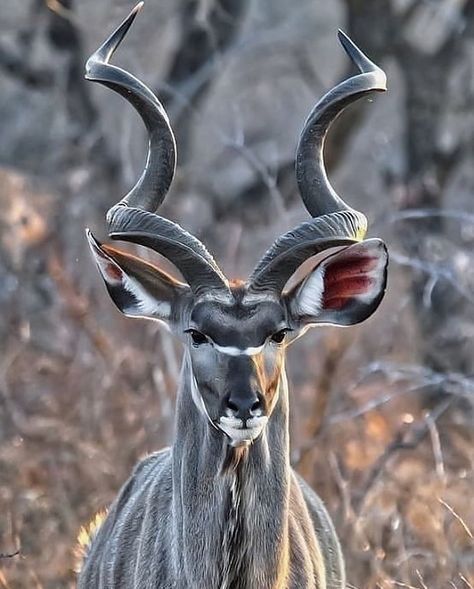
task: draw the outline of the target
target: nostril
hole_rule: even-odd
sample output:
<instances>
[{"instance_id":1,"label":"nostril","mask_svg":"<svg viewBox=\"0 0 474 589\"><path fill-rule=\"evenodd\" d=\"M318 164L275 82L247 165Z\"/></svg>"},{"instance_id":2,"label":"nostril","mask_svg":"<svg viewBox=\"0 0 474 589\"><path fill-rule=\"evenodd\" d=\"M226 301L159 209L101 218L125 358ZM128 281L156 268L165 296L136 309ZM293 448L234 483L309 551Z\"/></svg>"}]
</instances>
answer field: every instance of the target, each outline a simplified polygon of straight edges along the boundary
<instances>
[{"instance_id":1,"label":"nostril","mask_svg":"<svg viewBox=\"0 0 474 589\"><path fill-rule=\"evenodd\" d=\"M232 417L245 419L258 416L261 414L263 407L262 401L258 397L249 395L248 397L236 398L231 397L226 400L226 412L228 417Z\"/></svg>"},{"instance_id":2,"label":"nostril","mask_svg":"<svg viewBox=\"0 0 474 589\"><path fill-rule=\"evenodd\" d=\"M259 417L262 415L263 411L263 403L262 403L261 399L256 399L255 401L250 408L250 415L253 417Z\"/></svg>"},{"instance_id":3,"label":"nostril","mask_svg":"<svg viewBox=\"0 0 474 589\"><path fill-rule=\"evenodd\" d=\"M250 409L251 413L253 414L262 409L262 403L258 398L252 405Z\"/></svg>"},{"instance_id":4,"label":"nostril","mask_svg":"<svg viewBox=\"0 0 474 589\"><path fill-rule=\"evenodd\" d=\"M227 402L227 406L233 413L237 414L239 411L239 407L233 401L229 399Z\"/></svg>"}]
</instances>

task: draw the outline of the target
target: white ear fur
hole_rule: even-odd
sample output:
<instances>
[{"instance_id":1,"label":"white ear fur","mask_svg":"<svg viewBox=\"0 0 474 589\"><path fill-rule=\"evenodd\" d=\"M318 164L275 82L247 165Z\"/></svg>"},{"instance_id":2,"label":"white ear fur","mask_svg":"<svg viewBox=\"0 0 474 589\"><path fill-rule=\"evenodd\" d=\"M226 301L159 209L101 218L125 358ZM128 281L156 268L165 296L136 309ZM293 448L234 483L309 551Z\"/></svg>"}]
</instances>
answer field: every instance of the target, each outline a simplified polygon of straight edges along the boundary
<instances>
[{"instance_id":1,"label":"white ear fur","mask_svg":"<svg viewBox=\"0 0 474 589\"><path fill-rule=\"evenodd\" d=\"M388 261L387 249L382 241L377 239L371 239L352 245L328 257L319 264L291 293L290 309L294 317L305 317L307 322L325 322L344 325L360 322L369 316L378 306L384 294L386 282L386 268ZM338 267L347 263L347 269L340 271L342 282L338 282ZM353 287L344 289L344 280L353 281ZM346 300L348 305L333 304ZM362 264L360 269L357 265L359 259ZM364 267L364 260L368 261Z\"/></svg>"},{"instance_id":2,"label":"white ear fur","mask_svg":"<svg viewBox=\"0 0 474 589\"><path fill-rule=\"evenodd\" d=\"M149 292L139 280L126 271L109 255L104 250L90 232L86 231L89 245L101 275L113 300L119 309L126 315L130 317L143 317L161 320L169 319L171 315L171 304L167 299L159 300ZM156 280L161 279L156 268L157 275ZM145 266L145 262L140 262Z\"/></svg>"},{"instance_id":3,"label":"white ear fur","mask_svg":"<svg viewBox=\"0 0 474 589\"><path fill-rule=\"evenodd\" d=\"M319 314L322 308L324 288L324 281L325 267L321 264L309 274L300 288L295 302L298 310L298 313L302 315L315 316Z\"/></svg>"},{"instance_id":4,"label":"white ear fur","mask_svg":"<svg viewBox=\"0 0 474 589\"><path fill-rule=\"evenodd\" d=\"M133 307L123 308L123 313L128 316L135 317L139 316L146 317L169 317L171 310L171 305L167 302L157 300L147 292L145 288L134 278L128 275L122 270L118 264L111 259L105 256L96 258L99 270L104 280L112 286L120 286L130 294L136 302ZM110 270L111 264L114 269L113 274ZM120 277L117 276L120 272Z\"/></svg>"}]
</instances>

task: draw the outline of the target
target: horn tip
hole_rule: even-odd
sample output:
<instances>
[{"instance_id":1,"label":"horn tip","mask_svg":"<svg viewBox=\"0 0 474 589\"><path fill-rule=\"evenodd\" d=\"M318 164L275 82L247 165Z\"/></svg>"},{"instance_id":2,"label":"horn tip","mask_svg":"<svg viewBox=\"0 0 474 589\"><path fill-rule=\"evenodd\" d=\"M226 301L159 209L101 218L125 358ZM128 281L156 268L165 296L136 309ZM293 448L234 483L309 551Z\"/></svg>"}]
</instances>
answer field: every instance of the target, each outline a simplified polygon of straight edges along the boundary
<instances>
[{"instance_id":1,"label":"horn tip","mask_svg":"<svg viewBox=\"0 0 474 589\"><path fill-rule=\"evenodd\" d=\"M338 29L338 38L345 51L358 68L363 72L371 71L378 67L362 52L362 51L346 33L342 29Z\"/></svg>"},{"instance_id":2,"label":"horn tip","mask_svg":"<svg viewBox=\"0 0 474 589\"><path fill-rule=\"evenodd\" d=\"M129 14L125 20L128 21L128 20L133 21L133 20L136 16L143 8L145 3L144 0L142 0L136 4Z\"/></svg>"},{"instance_id":3,"label":"horn tip","mask_svg":"<svg viewBox=\"0 0 474 589\"><path fill-rule=\"evenodd\" d=\"M337 31L338 37L342 44L342 39L349 39L348 35L340 28L338 28L338 33Z\"/></svg>"},{"instance_id":4,"label":"horn tip","mask_svg":"<svg viewBox=\"0 0 474 589\"><path fill-rule=\"evenodd\" d=\"M347 34L343 30L339 28L337 33L339 41L347 53L352 57L352 53L360 53L361 51Z\"/></svg>"},{"instance_id":5,"label":"horn tip","mask_svg":"<svg viewBox=\"0 0 474 589\"><path fill-rule=\"evenodd\" d=\"M117 48L120 44L131 26L137 15L144 6L143 0L136 5L123 21L106 40L90 57L86 63L86 79L93 80L90 71L96 63L103 63L107 64Z\"/></svg>"},{"instance_id":6,"label":"horn tip","mask_svg":"<svg viewBox=\"0 0 474 589\"><path fill-rule=\"evenodd\" d=\"M375 74L375 81L376 86L373 90L383 91L387 91L387 81L385 72L367 57L363 52L342 29L338 29L338 38L346 53L362 73L371 73Z\"/></svg>"},{"instance_id":7,"label":"horn tip","mask_svg":"<svg viewBox=\"0 0 474 589\"><path fill-rule=\"evenodd\" d=\"M88 241L89 246L93 249L98 249L102 245L94 236L89 228L86 228L85 231L86 237Z\"/></svg>"},{"instance_id":8,"label":"horn tip","mask_svg":"<svg viewBox=\"0 0 474 589\"><path fill-rule=\"evenodd\" d=\"M124 20L122 24L122 25L126 23L130 25L139 12L143 9L145 2L142 0L136 4L125 19Z\"/></svg>"},{"instance_id":9,"label":"horn tip","mask_svg":"<svg viewBox=\"0 0 474 589\"><path fill-rule=\"evenodd\" d=\"M112 51L109 55L109 57L118 46L121 42L138 14L144 6L144 2L143 0L138 3L133 8L128 15L121 24L111 36L108 41L110 43Z\"/></svg>"}]
</instances>

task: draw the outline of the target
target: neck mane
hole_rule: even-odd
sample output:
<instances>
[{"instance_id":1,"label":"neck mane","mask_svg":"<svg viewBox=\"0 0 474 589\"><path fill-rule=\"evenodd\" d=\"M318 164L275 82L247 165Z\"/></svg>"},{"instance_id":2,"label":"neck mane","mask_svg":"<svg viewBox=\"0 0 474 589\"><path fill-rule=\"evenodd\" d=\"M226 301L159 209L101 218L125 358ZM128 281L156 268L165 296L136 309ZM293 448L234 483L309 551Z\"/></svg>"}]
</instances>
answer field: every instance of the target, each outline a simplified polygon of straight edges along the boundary
<instances>
[{"instance_id":1,"label":"neck mane","mask_svg":"<svg viewBox=\"0 0 474 589\"><path fill-rule=\"evenodd\" d=\"M192 374L189 357L185 354L177 403L176 435L172 450L173 472L173 516L175 561L180 573L184 571L190 586L249 589L253 586L279 586L288 576L288 514L290 479L288 428L288 394L286 376L283 369L280 379L277 402L268 423L261 436L249 448L230 448L224 433L214 429L192 399Z\"/></svg>"}]
</instances>

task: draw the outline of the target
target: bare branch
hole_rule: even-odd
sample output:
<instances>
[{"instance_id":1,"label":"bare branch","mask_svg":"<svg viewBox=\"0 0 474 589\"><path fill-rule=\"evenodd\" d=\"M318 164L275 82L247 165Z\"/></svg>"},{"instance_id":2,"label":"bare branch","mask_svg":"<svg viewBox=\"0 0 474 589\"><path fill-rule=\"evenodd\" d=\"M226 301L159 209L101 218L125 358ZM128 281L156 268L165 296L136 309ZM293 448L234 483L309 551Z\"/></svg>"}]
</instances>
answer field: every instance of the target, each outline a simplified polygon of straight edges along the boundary
<instances>
[{"instance_id":1,"label":"bare branch","mask_svg":"<svg viewBox=\"0 0 474 589\"><path fill-rule=\"evenodd\" d=\"M466 523L456 511L446 502L442 499L438 497L438 500L451 514L461 525L464 530L471 540L474 540L474 536L470 529Z\"/></svg>"},{"instance_id":2,"label":"bare branch","mask_svg":"<svg viewBox=\"0 0 474 589\"><path fill-rule=\"evenodd\" d=\"M437 405L427 416L423 421L416 421L399 431L395 436L393 440L386 448L382 454L374 464L368 474L357 501L355 511L360 513L365 500L370 491L382 475L389 461L399 452L403 450L411 450L417 447L429 432L428 419L435 421L441 417L452 404L452 398L448 398Z\"/></svg>"},{"instance_id":3,"label":"bare branch","mask_svg":"<svg viewBox=\"0 0 474 589\"><path fill-rule=\"evenodd\" d=\"M464 288L459 282L458 276L455 273L450 267L443 266L438 263L434 263L411 256L404 255L391 249L390 259L402 266L405 266L420 271L429 276L429 279L435 282L442 279L449 283L453 288L457 292L470 303L474 304L474 297L471 292Z\"/></svg>"}]
</instances>

